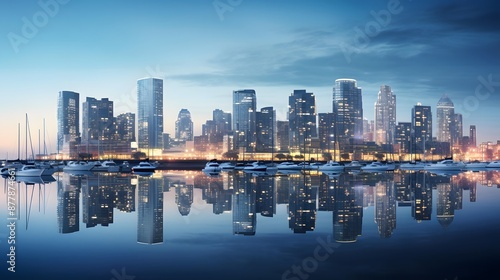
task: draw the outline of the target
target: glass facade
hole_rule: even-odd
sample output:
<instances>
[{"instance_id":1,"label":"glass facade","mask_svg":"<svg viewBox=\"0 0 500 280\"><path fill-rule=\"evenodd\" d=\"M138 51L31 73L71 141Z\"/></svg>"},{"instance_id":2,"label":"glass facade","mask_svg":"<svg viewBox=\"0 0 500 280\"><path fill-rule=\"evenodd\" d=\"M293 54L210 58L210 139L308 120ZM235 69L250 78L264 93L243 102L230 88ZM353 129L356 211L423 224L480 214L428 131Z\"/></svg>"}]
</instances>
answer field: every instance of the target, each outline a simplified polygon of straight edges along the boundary
<instances>
[{"instance_id":1,"label":"glass facade","mask_svg":"<svg viewBox=\"0 0 500 280\"><path fill-rule=\"evenodd\" d=\"M363 139L363 119L362 96L362 92L361 88L357 87L357 82L353 79L337 79L335 82L335 86L333 90L333 112L336 116L337 126L337 135L339 143L348 143L350 139L352 139L357 142L361 142Z\"/></svg>"},{"instance_id":2,"label":"glass facade","mask_svg":"<svg viewBox=\"0 0 500 280\"><path fill-rule=\"evenodd\" d=\"M233 124L232 124L234 135L235 147L237 151L241 147L243 147L248 151L253 151L255 147L255 124L256 102L256 95L255 90L249 89L233 91Z\"/></svg>"},{"instance_id":3,"label":"glass facade","mask_svg":"<svg viewBox=\"0 0 500 280\"><path fill-rule=\"evenodd\" d=\"M58 110L57 114L58 126L58 148L57 146L58 152L62 150L64 142L70 141L74 141L80 136L79 117L79 93L70 91L60 91L58 99Z\"/></svg>"},{"instance_id":4,"label":"glass facade","mask_svg":"<svg viewBox=\"0 0 500 280\"><path fill-rule=\"evenodd\" d=\"M393 93L391 87L386 85L382 85L378 93L378 97L375 106L375 140L377 144L392 144L394 140L394 136L396 123L396 97Z\"/></svg>"},{"instance_id":5,"label":"glass facade","mask_svg":"<svg viewBox=\"0 0 500 280\"><path fill-rule=\"evenodd\" d=\"M155 78L144 78L137 81L138 105L137 115L138 121L138 145L140 149L162 149L163 122L163 80Z\"/></svg>"},{"instance_id":6,"label":"glass facade","mask_svg":"<svg viewBox=\"0 0 500 280\"><path fill-rule=\"evenodd\" d=\"M301 150L310 145L311 138L317 137L316 112L315 95L304 90L295 90L289 97L288 114L290 134L289 135L289 146L290 150Z\"/></svg>"}]
</instances>

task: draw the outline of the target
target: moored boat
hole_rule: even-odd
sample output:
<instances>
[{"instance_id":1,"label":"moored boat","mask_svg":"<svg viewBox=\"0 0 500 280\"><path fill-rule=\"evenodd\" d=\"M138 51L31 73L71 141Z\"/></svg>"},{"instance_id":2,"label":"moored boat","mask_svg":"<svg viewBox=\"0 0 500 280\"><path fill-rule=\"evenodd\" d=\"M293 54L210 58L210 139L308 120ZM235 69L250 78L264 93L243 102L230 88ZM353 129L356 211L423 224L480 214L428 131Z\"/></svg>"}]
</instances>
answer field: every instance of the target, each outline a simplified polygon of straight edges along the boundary
<instances>
[{"instance_id":1,"label":"moored boat","mask_svg":"<svg viewBox=\"0 0 500 280\"><path fill-rule=\"evenodd\" d=\"M156 170L156 166L153 165L149 162L144 161L146 162L141 162L137 165L132 167L132 172L136 173L139 172L153 172Z\"/></svg>"},{"instance_id":2,"label":"moored boat","mask_svg":"<svg viewBox=\"0 0 500 280\"><path fill-rule=\"evenodd\" d=\"M424 170L431 170L450 171L459 171L465 169L465 164L462 162L458 162L450 159L446 159L438 162L429 164L424 167Z\"/></svg>"}]
</instances>

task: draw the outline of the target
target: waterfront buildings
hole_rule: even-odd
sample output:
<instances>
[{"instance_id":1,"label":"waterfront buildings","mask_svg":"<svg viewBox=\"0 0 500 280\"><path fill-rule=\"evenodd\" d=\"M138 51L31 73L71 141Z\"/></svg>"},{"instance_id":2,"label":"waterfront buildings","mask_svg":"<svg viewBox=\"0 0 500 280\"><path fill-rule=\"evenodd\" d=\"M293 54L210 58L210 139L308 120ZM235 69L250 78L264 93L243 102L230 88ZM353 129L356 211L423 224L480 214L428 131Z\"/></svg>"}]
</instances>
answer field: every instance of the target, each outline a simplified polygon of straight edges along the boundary
<instances>
[{"instance_id":1,"label":"waterfront buildings","mask_svg":"<svg viewBox=\"0 0 500 280\"><path fill-rule=\"evenodd\" d=\"M79 93L71 91L59 91L58 103L57 120L58 125L57 142L57 151L62 153L67 156L75 156L77 152L75 148L74 148L79 141L80 136L79 115L80 117Z\"/></svg>"},{"instance_id":2,"label":"waterfront buildings","mask_svg":"<svg viewBox=\"0 0 500 280\"><path fill-rule=\"evenodd\" d=\"M291 152L305 152L304 148L310 147L312 138L317 138L316 115L316 104L315 95L305 90L294 90L292 94L289 96L288 109L289 133L289 148Z\"/></svg>"},{"instance_id":3,"label":"waterfront buildings","mask_svg":"<svg viewBox=\"0 0 500 280\"><path fill-rule=\"evenodd\" d=\"M333 91L333 112L335 116L337 124L337 138L339 142L345 144L350 142L357 143L362 142L363 138L363 118L362 95L362 89L357 86L357 81L353 79L336 79Z\"/></svg>"},{"instance_id":4,"label":"waterfront buildings","mask_svg":"<svg viewBox=\"0 0 500 280\"><path fill-rule=\"evenodd\" d=\"M162 139L163 135L163 80L156 78L145 78L137 80L137 109L138 131L138 145L139 149L146 151L148 155L155 150L161 151L163 147Z\"/></svg>"},{"instance_id":5,"label":"waterfront buildings","mask_svg":"<svg viewBox=\"0 0 500 280\"><path fill-rule=\"evenodd\" d=\"M233 117L232 124L234 139L234 150L246 152L247 151L254 151L255 147L255 124L256 102L256 94L254 89L244 89L242 90L237 90L233 91Z\"/></svg>"},{"instance_id":6,"label":"waterfront buildings","mask_svg":"<svg viewBox=\"0 0 500 280\"><path fill-rule=\"evenodd\" d=\"M394 140L395 129L396 125L396 97L393 93L391 87L386 85L382 85L378 93L378 97L375 103L375 142L380 145L383 144L392 144Z\"/></svg>"}]
</instances>

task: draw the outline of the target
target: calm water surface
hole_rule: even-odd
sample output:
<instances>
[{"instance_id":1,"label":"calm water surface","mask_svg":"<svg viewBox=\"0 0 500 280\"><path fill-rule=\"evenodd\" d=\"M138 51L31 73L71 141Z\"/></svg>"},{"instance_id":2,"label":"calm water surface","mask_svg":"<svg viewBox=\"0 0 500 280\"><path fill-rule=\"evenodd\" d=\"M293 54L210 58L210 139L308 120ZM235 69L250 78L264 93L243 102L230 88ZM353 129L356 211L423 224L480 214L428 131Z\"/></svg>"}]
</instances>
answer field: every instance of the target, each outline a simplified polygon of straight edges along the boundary
<instances>
[{"instance_id":1,"label":"calm water surface","mask_svg":"<svg viewBox=\"0 0 500 280\"><path fill-rule=\"evenodd\" d=\"M108 280L187 279L473 279L490 274L492 279L500 279L497 264L500 259L500 171L465 172L457 174L438 174L419 172L369 173L330 175L320 173L267 175L225 171L218 176L209 176L200 171L158 171L152 175L114 174L101 173L76 175L56 173L53 182L33 182L17 180L14 184L16 213L8 212L9 180L3 178L3 189L0 193L0 216L1 279L103 279ZM9 225L15 222L15 273L9 272Z\"/></svg>"}]
</instances>

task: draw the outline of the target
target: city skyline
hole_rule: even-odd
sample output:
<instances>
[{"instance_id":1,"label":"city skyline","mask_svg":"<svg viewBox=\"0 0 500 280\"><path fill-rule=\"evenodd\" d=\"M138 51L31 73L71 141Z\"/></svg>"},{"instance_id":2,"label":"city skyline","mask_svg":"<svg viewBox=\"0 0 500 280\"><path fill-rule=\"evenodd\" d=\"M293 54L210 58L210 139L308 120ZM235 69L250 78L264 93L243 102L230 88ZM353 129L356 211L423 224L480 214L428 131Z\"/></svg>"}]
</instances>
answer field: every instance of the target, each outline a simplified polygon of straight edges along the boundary
<instances>
[{"instance_id":1,"label":"city skyline","mask_svg":"<svg viewBox=\"0 0 500 280\"><path fill-rule=\"evenodd\" d=\"M44 118L49 152L57 152L57 92L72 91L80 93L80 103L87 97L108 98L115 103L115 115L129 112L136 113L136 81L142 77L157 76L164 79L164 132L174 135L176 115L184 107L192 113L195 135L200 135L202 126L216 108L231 112L231 95L234 90L249 88L256 90L257 108L273 106L277 120L286 120L288 95L295 90L304 89L317 97L317 113L331 113L331 97L335 79L354 78L363 92L364 116L374 116L373 107L380 85L389 85L398 97L396 122L410 122L411 108L418 102L432 107L432 113L436 114L436 103L445 92L455 103L455 113L463 114L463 127L477 126L477 143L500 140L499 132L489 128L495 127L495 105L499 102L498 86L500 79L496 54L499 4L488 1L469 3L465 1L438 3L417 3L406 1L374 1L360 5L332 1L300 2L235 1L230 10L218 10L212 2L198 1L188 3L147 1L139 3L106 3L47 0L33 3L8 3L1 13L6 22L0 29L5 38L0 43L1 74L5 79L1 95L9 97L0 114L5 121L0 150L0 158L17 158L17 125L21 124L23 135L25 113L29 116L32 141L36 147L37 129L41 129ZM92 14L93 23L80 15ZM257 13L259 20L248 21ZM305 21L290 20L305 16ZM421 25L413 24L417 18Z\"/></svg>"}]
</instances>

